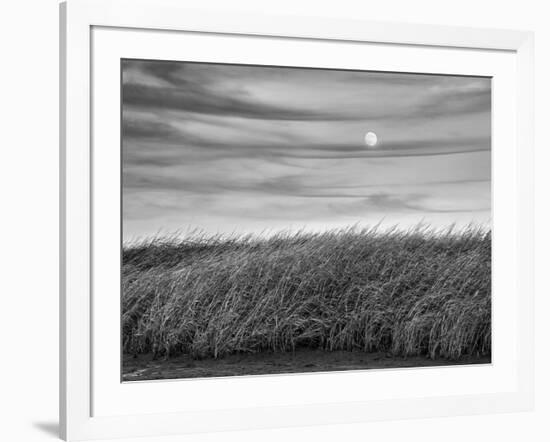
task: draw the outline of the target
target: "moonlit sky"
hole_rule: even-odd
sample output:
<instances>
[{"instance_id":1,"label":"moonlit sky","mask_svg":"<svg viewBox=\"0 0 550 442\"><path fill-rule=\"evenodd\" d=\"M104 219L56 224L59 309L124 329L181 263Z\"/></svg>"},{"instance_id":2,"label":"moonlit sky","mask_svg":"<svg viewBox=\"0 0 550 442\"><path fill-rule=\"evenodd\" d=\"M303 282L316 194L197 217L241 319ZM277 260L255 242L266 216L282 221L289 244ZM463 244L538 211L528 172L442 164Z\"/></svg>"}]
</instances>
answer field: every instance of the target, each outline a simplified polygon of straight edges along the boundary
<instances>
[{"instance_id":1,"label":"moonlit sky","mask_svg":"<svg viewBox=\"0 0 550 442\"><path fill-rule=\"evenodd\" d=\"M410 227L421 222L440 228L454 223L460 226L472 223L486 225L490 224L491 178L491 80L486 78L175 62L122 60L123 240L129 240L179 231L182 236L195 228L207 233L243 233L266 234L279 230L319 231L353 224ZM366 147L364 138L367 131L376 132L378 143L375 147Z\"/></svg>"}]
</instances>

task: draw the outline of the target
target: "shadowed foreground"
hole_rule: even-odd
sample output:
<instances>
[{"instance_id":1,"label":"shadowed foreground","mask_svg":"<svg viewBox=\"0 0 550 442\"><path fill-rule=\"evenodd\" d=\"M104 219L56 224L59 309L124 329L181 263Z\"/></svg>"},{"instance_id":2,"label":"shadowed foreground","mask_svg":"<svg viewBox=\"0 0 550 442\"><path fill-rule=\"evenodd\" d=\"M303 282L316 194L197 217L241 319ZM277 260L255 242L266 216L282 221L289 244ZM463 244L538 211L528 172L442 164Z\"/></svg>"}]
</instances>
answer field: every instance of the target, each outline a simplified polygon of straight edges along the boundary
<instances>
[{"instance_id":1,"label":"shadowed foreground","mask_svg":"<svg viewBox=\"0 0 550 442\"><path fill-rule=\"evenodd\" d=\"M125 355L123 365L123 380L128 381L214 377L249 375L318 372L415 367L462 365L469 364L487 364L491 362L490 356L465 356L453 361L445 359L432 359L425 356L397 357L379 352L373 353L342 351L328 351L303 349L293 353L274 353L266 352L250 354L236 354L217 359L206 359L198 360L186 355L182 355L162 360L155 360L149 355L141 355L137 357Z\"/></svg>"},{"instance_id":2,"label":"shadowed foreground","mask_svg":"<svg viewBox=\"0 0 550 442\"><path fill-rule=\"evenodd\" d=\"M123 371L125 380L196 377L336 370L490 362L491 342L491 241L489 232L473 229L443 233L424 230L380 232L373 230L349 229L318 234L277 235L268 239L196 237L192 240L161 240L125 245L123 252Z\"/></svg>"}]
</instances>

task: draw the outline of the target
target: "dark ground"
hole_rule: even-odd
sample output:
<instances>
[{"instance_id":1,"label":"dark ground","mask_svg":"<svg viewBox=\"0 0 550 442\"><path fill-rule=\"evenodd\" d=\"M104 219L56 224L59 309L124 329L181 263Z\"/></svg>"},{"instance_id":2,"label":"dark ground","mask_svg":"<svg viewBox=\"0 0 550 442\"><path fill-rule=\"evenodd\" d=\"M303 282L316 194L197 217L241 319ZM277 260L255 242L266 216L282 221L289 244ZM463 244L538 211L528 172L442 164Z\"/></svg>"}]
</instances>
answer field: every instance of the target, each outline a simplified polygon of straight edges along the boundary
<instances>
[{"instance_id":1,"label":"dark ground","mask_svg":"<svg viewBox=\"0 0 550 442\"><path fill-rule=\"evenodd\" d=\"M490 356L480 357L463 357L458 360L438 359L433 360L422 356L417 356L404 358L391 356L381 352L373 353L342 351L299 350L293 353L271 353L237 354L218 359L209 359L197 360L185 355L166 359L161 358L154 360L152 355L141 355L137 357L130 355L123 355L123 381L194 378L272 374L375 369L476 364L487 364L491 362Z\"/></svg>"}]
</instances>

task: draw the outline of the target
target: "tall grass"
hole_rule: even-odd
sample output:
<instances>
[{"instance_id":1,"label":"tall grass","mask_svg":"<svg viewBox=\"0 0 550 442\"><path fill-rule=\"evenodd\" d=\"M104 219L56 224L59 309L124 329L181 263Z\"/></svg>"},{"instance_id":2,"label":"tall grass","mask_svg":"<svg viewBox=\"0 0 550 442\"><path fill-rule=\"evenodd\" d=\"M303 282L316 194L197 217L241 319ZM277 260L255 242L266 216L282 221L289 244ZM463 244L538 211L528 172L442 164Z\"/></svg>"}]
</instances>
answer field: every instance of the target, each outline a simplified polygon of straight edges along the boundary
<instances>
[{"instance_id":1,"label":"tall grass","mask_svg":"<svg viewBox=\"0 0 550 442\"><path fill-rule=\"evenodd\" d=\"M123 331L123 350L128 353L152 352L157 355L189 354L196 358L218 357L237 352L287 352L306 347L328 350L383 351L399 356L424 355L431 357L458 358L464 355L489 355L491 350L491 233L478 228L441 232L423 229L381 232L374 229L350 229L318 233L279 234L268 238L237 237L231 238L197 236L190 240L160 239L126 245L123 249L122 315Z\"/></svg>"}]
</instances>

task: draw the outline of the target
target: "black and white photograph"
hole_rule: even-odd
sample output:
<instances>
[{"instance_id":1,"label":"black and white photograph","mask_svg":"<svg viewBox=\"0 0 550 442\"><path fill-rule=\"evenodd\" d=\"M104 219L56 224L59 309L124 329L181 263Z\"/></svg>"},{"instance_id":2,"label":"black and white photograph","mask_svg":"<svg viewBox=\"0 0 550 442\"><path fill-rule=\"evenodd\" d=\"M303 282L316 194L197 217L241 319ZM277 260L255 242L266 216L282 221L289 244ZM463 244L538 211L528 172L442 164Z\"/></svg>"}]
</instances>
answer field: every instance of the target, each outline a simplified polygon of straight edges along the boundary
<instances>
[{"instance_id":1,"label":"black and white photograph","mask_svg":"<svg viewBox=\"0 0 550 442\"><path fill-rule=\"evenodd\" d=\"M122 381L132 381L409 368L491 363L491 78L487 77L155 60L121 59L121 261L121 340Z\"/></svg>"},{"instance_id":2,"label":"black and white photograph","mask_svg":"<svg viewBox=\"0 0 550 442\"><path fill-rule=\"evenodd\" d=\"M463 0L455 6L435 0L346 1L292 0L25 0L2 3L3 79L2 241L3 345L0 442L94 441L159 442L404 442L547 442L550 411L549 290L546 275L550 266L550 150L546 130L550 88L550 29L543 1Z\"/></svg>"}]
</instances>

